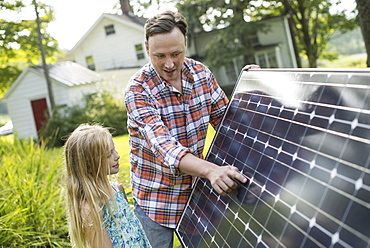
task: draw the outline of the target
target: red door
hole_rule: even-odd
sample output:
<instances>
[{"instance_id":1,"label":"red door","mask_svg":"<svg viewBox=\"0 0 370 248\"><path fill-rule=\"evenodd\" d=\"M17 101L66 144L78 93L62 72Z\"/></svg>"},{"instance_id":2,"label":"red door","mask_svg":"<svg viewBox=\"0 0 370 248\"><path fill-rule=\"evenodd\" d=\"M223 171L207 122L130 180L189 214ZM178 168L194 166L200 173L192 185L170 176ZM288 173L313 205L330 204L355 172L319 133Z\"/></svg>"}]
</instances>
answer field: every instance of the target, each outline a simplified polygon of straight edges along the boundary
<instances>
[{"instance_id":1,"label":"red door","mask_svg":"<svg viewBox=\"0 0 370 248\"><path fill-rule=\"evenodd\" d=\"M40 99L31 101L32 108L33 112L34 120L36 125L37 133L39 133L41 129L43 124L46 120L46 114L48 114L47 109L47 103L45 98Z\"/></svg>"}]
</instances>

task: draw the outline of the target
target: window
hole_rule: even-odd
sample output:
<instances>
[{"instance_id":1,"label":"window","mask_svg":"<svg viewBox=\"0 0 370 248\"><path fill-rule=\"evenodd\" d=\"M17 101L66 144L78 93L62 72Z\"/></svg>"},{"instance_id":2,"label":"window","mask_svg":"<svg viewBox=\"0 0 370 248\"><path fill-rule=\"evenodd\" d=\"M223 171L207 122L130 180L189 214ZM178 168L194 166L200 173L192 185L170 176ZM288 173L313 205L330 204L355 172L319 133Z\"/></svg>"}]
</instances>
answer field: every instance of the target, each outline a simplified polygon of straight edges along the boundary
<instances>
[{"instance_id":1,"label":"window","mask_svg":"<svg viewBox=\"0 0 370 248\"><path fill-rule=\"evenodd\" d=\"M136 44L135 47L135 49L138 61L139 60L144 59L145 57L143 46L142 44Z\"/></svg>"},{"instance_id":2,"label":"window","mask_svg":"<svg viewBox=\"0 0 370 248\"><path fill-rule=\"evenodd\" d=\"M251 35L250 34L250 39L252 43L252 46L256 46L260 45L259 38L257 34L256 33Z\"/></svg>"},{"instance_id":3,"label":"window","mask_svg":"<svg viewBox=\"0 0 370 248\"><path fill-rule=\"evenodd\" d=\"M229 83L234 84L237 80L241 71L241 70L245 65L243 61L243 57L241 56L238 57L233 59L233 61L231 65L225 66L226 74L228 78L229 82Z\"/></svg>"},{"instance_id":4,"label":"window","mask_svg":"<svg viewBox=\"0 0 370 248\"><path fill-rule=\"evenodd\" d=\"M94 61L92 56L87 56L85 59L87 66L90 70L94 70L95 72L95 66Z\"/></svg>"},{"instance_id":5,"label":"window","mask_svg":"<svg viewBox=\"0 0 370 248\"><path fill-rule=\"evenodd\" d=\"M115 32L114 25L113 24L105 26L105 31L107 36L110 35L115 34Z\"/></svg>"},{"instance_id":6,"label":"window","mask_svg":"<svg viewBox=\"0 0 370 248\"><path fill-rule=\"evenodd\" d=\"M279 65L277 55L278 50L274 49L274 50L265 51L257 53L256 54L256 63L262 68L279 68Z\"/></svg>"},{"instance_id":7,"label":"window","mask_svg":"<svg viewBox=\"0 0 370 248\"><path fill-rule=\"evenodd\" d=\"M227 66L225 66L225 69L228 80L227 84L234 84L237 80L238 75L237 74L238 72L235 67L235 63L231 64Z\"/></svg>"}]
</instances>

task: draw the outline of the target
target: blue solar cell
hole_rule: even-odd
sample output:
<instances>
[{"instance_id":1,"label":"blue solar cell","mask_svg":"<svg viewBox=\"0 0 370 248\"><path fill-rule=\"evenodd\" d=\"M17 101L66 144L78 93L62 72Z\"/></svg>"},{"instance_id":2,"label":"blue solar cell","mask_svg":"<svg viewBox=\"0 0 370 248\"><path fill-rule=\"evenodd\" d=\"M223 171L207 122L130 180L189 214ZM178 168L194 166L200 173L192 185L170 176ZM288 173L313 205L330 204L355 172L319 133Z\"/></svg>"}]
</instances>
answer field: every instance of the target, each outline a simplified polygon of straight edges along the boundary
<instances>
[{"instance_id":1,"label":"blue solar cell","mask_svg":"<svg viewBox=\"0 0 370 248\"><path fill-rule=\"evenodd\" d=\"M211 146L206 159L219 165L235 165L250 181L246 184L239 183L238 189L226 196L221 196L216 193L206 179L197 178L188 202L176 230L183 247L370 247L370 167L370 70L307 70L262 69L242 72L236 85L224 118Z\"/></svg>"}]
</instances>

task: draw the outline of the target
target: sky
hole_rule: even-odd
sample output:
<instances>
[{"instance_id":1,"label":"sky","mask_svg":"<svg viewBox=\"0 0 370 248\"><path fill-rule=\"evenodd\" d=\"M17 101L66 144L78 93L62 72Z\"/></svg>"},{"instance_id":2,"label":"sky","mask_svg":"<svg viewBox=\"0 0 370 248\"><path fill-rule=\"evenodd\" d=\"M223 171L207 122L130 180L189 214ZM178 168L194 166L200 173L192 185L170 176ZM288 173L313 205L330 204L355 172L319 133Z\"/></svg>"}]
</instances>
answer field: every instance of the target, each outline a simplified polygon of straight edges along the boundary
<instances>
[{"instance_id":1,"label":"sky","mask_svg":"<svg viewBox=\"0 0 370 248\"><path fill-rule=\"evenodd\" d=\"M113 7L118 0L44 0L43 2L54 7L55 21L49 24L48 31L59 43L60 48L70 50L88 30L103 13L117 13L113 11Z\"/></svg>"}]
</instances>

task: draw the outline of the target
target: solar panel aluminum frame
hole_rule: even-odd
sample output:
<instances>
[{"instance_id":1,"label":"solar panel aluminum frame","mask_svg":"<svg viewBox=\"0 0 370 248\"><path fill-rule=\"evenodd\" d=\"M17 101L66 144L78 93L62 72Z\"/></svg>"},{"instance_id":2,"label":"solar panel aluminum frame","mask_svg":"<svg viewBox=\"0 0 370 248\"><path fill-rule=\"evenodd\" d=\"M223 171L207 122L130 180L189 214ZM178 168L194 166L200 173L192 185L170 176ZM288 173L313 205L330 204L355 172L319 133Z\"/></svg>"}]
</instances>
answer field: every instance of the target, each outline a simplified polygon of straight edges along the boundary
<instances>
[{"instance_id":1,"label":"solar panel aluminum frame","mask_svg":"<svg viewBox=\"0 0 370 248\"><path fill-rule=\"evenodd\" d=\"M194 183L192 192L175 231L183 247L370 247L370 155L370 69L261 69L241 72L223 119L205 159L219 165L235 165L249 180L247 184L239 184L238 189L227 196L220 196L212 188L208 180L199 177Z\"/></svg>"}]
</instances>

